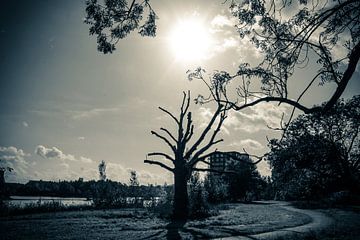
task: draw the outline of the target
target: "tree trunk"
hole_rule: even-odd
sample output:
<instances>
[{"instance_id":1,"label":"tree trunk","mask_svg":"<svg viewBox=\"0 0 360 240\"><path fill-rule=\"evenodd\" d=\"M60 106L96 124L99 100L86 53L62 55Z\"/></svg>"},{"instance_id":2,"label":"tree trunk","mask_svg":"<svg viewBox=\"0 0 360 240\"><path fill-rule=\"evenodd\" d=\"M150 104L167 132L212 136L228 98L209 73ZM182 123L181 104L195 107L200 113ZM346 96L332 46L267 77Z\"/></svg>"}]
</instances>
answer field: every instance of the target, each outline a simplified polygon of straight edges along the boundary
<instances>
[{"instance_id":1,"label":"tree trunk","mask_svg":"<svg viewBox=\"0 0 360 240\"><path fill-rule=\"evenodd\" d=\"M0 170L0 198L4 196L5 196L5 176L4 178L5 171L1 169Z\"/></svg>"},{"instance_id":2,"label":"tree trunk","mask_svg":"<svg viewBox=\"0 0 360 240\"><path fill-rule=\"evenodd\" d=\"M188 201L187 182L187 175L186 168L184 167L180 167L175 169L174 176L174 197L173 214L173 218L176 219L186 219L188 216L188 207L189 199Z\"/></svg>"}]
</instances>

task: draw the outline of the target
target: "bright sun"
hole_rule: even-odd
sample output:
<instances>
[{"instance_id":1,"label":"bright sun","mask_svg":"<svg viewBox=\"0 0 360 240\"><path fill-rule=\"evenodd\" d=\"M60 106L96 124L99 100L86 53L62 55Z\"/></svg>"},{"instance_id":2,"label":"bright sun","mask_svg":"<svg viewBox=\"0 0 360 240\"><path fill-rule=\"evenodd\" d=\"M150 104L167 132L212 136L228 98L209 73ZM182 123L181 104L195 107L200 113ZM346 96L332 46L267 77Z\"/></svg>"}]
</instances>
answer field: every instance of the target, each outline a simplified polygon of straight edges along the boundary
<instances>
[{"instance_id":1,"label":"bright sun","mask_svg":"<svg viewBox=\"0 0 360 240\"><path fill-rule=\"evenodd\" d=\"M177 60L186 61L193 61L205 59L210 53L210 48L212 41L211 37L208 31L202 22L198 19L190 18L190 19L179 21L170 34L169 39L170 45L173 52Z\"/></svg>"}]
</instances>

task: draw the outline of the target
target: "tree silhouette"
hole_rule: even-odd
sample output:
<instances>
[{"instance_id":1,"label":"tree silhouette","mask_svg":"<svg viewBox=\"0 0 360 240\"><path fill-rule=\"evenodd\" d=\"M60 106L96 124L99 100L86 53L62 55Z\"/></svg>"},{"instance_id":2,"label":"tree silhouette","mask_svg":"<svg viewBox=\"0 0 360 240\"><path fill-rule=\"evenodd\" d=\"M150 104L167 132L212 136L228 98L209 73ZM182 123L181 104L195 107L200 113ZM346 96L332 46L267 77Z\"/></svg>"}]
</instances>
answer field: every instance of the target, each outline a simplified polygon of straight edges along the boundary
<instances>
[{"instance_id":1,"label":"tree silhouette","mask_svg":"<svg viewBox=\"0 0 360 240\"><path fill-rule=\"evenodd\" d=\"M269 145L271 149L268 159L272 168L272 176L276 187L280 197L287 198L317 198L331 192L344 191L360 192L359 186L360 178L360 96L356 96L346 102L342 101L338 102L335 107L324 114L314 113L300 116L291 123L281 140L271 140Z\"/></svg>"},{"instance_id":2,"label":"tree silhouette","mask_svg":"<svg viewBox=\"0 0 360 240\"><path fill-rule=\"evenodd\" d=\"M241 64L237 73L230 77L234 79L239 78L245 81L238 87L238 99L231 101L233 109L238 111L261 102L276 102L289 104L298 109L306 113L329 110L341 96L353 75L360 57L360 2L355 0L341 1L327 1L323 2L302 0L296 1L285 0L280 2L274 1L254 1L231 1L230 8L233 15L238 21L237 29L240 35L244 40L249 39L265 57L257 67L251 67L246 63ZM325 104L321 106L308 107L300 103L301 98L316 82L320 84L331 83L336 84L336 90ZM310 65L318 67L317 71L312 78L299 80L309 82L294 101L290 98L289 93L290 80L295 81L294 73L297 68L306 68ZM261 91L251 91L251 82L256 79L261 79ZM294 15L289 11L297 9ZM309 62L313 59L317 59L316 63Z\"/></svg>"},{"instance_id":3,"label":"tree silhouette","mask_svg":"<svg viewBox=\"0 0 360 240\"><path fill-rule=\"evenodd\" d=\"M130 4L125 0L105 0L100 3L96 0L86 0L86 11L87 15L84 22L92 26L89 28L90 35L97 35L98 50L104 54L111 53L116 49L115 46L118 41L126 37L131 32L137 29L142 36L150 36L154 37L156 33L156 26L155 22L157 17L148 0L142 1L133 0ZM142 21L146 8L148 13L147 20L141 25L140 25Z\"/></svg>"},{"instance_id":4,"label":"tree silhouette","mask_svg":"<svg viewBox=\"0 0 360 240\"><path fill-rule=\"evenodd\" d=\"M174 177L174 194L173 217L177 219L185 219L188 215L188 200L187 183L193 171L215 171L207 168L196 168L197 163L202 162L209 164L206 160L210 155L209 151L212 146L223 141L223 139L216 139L217 136L226 117L226 113L228 109L228 105L223 105L219 101L223 95L221 86L216 81L212 81L213 85L208 85L211 92L216 102L216 108L212 115L210 120L198 138L190 144L190 142L194 136L194 126L191 112L189 111L190 103L190 92L187 93L183 92L183 97L179 117L177 117L166 109L159 107L160 110L168 115L173 120L176 125L177 131L177 135L171 133L168 129L161 127L160 130L165 134L161 134L155 131L151 131L152 134L164 141L171 150L172 154L168 154L163 152L151 152L146 156L154 157L152 156L161 157L173 166L170 166L158 160L153 160L145 159L144 163L157 165L173 173ZM201 76L202 71L200 68L197 76Z\"/></svg>"},{"instance_id":5,"label":"tree silhouette","mask_svg":"<svg viewBox=\"0 0 360 240\"><path fill-rule=\"evenodd\" d=\"M14 170L14 169L10 167L0 166L0 198L4 196L5 194L6 196L5 185L5 173L6 171L11 172ZM0 165L3 161L2 158L1 160L0 158Z\"/></svg>"},{"instance_id":6,"label":"tree silhouette","mask_svg":"<svg viewBox=\"0 0 360 240\"><path fill-rule=\"evenodd\" d=\"M99 165L98 167L99 171L99 177L101 181L105 181L106 179L106 164L104 160L102 160Z\"/></svg>"},{"instance_id":7,"label":"tree silhouette","mask_svg":"<svg viewBox=\"0 0 360 240\"><path fill-rule=\"evenodd\" d=\"M130 173L130 181L129 179L130 186L135 187L139 186L139 183L136 171L134 170L133 169Z\"/></svg>"}]
</instances>

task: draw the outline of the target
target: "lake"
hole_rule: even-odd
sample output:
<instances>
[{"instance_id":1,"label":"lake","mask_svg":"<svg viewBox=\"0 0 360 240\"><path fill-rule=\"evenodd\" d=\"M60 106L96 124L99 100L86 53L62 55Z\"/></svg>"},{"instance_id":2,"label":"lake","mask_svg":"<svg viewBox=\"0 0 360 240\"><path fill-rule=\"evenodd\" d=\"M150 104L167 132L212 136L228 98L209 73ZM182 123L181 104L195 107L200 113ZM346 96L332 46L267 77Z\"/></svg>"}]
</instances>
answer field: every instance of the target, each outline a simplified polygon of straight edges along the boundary
<instances>
[{"instance_id":1,"label":"lake","mask_svg":"<svg viewBox=\"0 0 360 240\"><path fill-rule=\"evenodd\" d=\"M11 200L5 200L10 206L23 207L29 204L43 204L51 202L59 202L66 206L87 206L92 205L93 201L85 198L69 198L61 197L31 196L10 196Z\"/></svg>"}]
</instances>

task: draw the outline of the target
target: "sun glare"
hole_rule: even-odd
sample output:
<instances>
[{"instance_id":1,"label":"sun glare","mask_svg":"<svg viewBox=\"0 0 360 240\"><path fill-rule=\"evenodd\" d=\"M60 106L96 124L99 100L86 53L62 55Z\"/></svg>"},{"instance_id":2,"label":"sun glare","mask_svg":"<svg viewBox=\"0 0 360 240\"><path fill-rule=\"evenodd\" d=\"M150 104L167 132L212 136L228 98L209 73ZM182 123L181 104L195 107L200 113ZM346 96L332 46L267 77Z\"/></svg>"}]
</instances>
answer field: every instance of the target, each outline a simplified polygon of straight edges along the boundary
<instances>
[{"instance_id":1,"label":"sun glare","mask_svg":"<svg viewBox=\"0 0 360 240\"><path fill-rule=\"evenodd\" d=\"M191 18L185 20L179 21L170 34L169 41L172 50L177 60L186 61L193 61L206 59L210 53L210 48L212 41L211 36L206 28L202 22L198 19Z\"/></svg>"}]
</instances>

